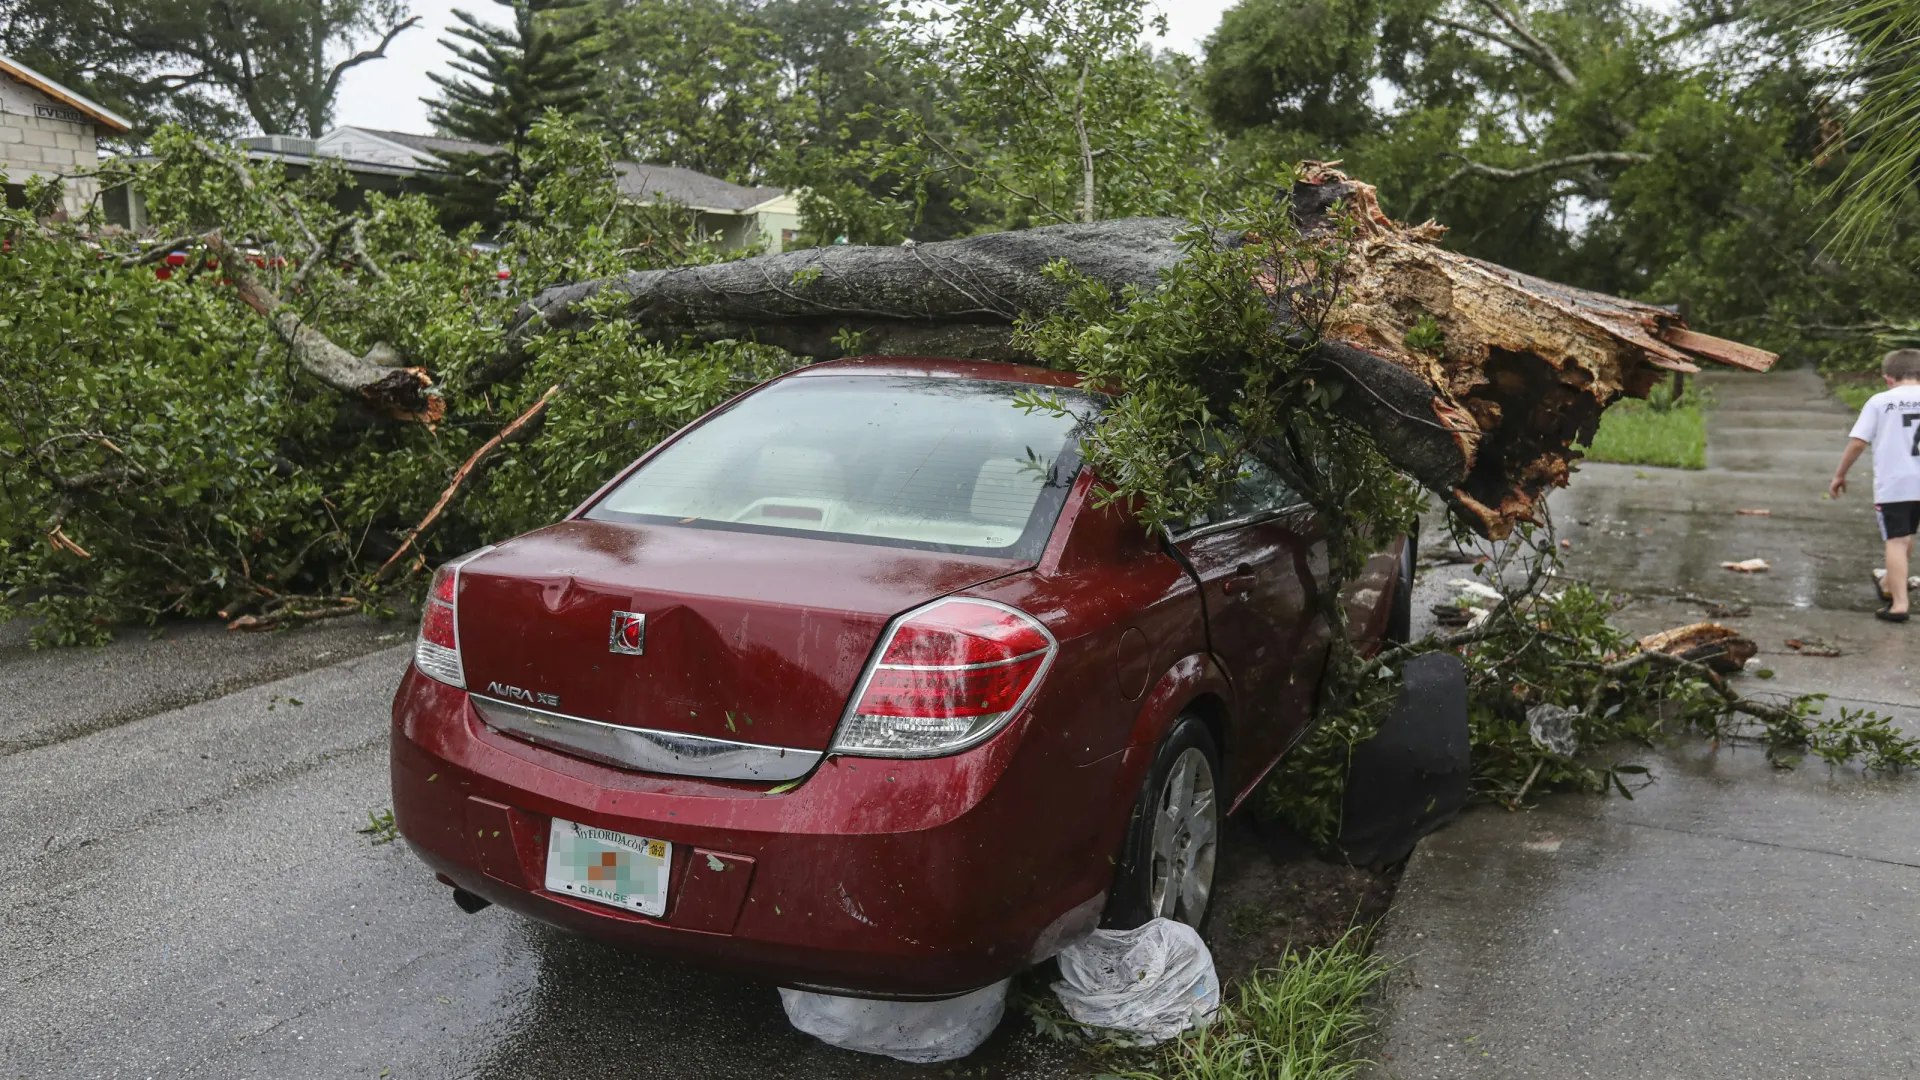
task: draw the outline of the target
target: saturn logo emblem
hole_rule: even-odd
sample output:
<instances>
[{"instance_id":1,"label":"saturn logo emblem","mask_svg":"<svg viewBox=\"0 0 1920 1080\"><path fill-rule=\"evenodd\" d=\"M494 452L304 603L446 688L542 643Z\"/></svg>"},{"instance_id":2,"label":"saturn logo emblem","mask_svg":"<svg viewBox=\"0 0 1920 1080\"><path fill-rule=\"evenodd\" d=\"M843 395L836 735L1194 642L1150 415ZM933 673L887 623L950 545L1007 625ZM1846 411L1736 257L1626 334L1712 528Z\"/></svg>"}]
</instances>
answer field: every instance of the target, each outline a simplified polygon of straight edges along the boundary
<instances>
[{"instance_id":1,"label":"saturn logo emblem","mask_svg":"<svg viewBox=\"0 0 1920 1080\"><path fill-rule=\"evenodd\" d=\"M645 642L645 614L615 610L612 614L609 644L609 651L616 654L643 655Z\"/></svg>"}]
</instances>

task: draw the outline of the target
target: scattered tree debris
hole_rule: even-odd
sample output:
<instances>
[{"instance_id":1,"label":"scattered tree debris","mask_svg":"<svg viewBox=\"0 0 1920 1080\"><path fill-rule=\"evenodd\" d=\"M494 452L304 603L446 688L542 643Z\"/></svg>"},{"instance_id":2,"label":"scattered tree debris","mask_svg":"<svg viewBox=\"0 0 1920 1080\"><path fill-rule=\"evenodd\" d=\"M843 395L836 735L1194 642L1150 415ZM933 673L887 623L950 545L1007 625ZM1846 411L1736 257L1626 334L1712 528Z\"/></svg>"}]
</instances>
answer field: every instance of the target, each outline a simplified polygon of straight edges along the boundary
<instances>
[{"instance_id":1,"label":"scattered tree debris","mask_svg":"<svg viewBox=\"0 0 1920 1080\"><path fill-rule=\"evenodd\" d=\"M1770 570L1770 563L1764 558L1751 558L1737 562L1729 561L1720 564L1723 568L1740 573L1760 573Z\"/></svg>"},{"instance_id":2,"label":"scattered tree debris","mask_svg":"<svg viewBox=\"0 0 1920 1080\"><path fill-rule=\"evenodd\" d=\"M1641 638L1637 644L1643 652L1661 653L1704 665L1721 674L1731 674L1742 670L1746 662L1758 653L1756 643L1732 628L1714 622L1702 622L1672 629Z\"/></svg>"},{"instance_id":3,"label":"scattered tree debris","mask_svg":"<svg viewBox=\"0 0 1920 1080\"><path fill-rule=\"evenodd\" d=\"M1736 515L1743 516L1768 517L1772 516L1772 509L1758 508L1743 508L1736 511Z\"/></svg>"},{"instance_id":4,"label":"scattered tree debris","mask_svg":"<svg viewBox=\"0 0 1920 1080\"><path fill-rule=\"evenodd\" d=\"M1701 605L1709 616L1716 619L1746 617L1751 615L1751 606L1743 602L1726 602L1714 601L1696 597L1687 597Z\"/></svg>"},{"instance_id":5,"label":"scattered tree debris","mask_svg":"<svg viewBox=\"0 0 1920 1080\"><path fill-rule=\"evenodd\" d=\"M1808 637L1810 638L1789 638L1785 640L1785 645L1803 656L1830 658L1844 655L1843 651L1838 647L1821 639Z\"/></svg>"}]
</instances>

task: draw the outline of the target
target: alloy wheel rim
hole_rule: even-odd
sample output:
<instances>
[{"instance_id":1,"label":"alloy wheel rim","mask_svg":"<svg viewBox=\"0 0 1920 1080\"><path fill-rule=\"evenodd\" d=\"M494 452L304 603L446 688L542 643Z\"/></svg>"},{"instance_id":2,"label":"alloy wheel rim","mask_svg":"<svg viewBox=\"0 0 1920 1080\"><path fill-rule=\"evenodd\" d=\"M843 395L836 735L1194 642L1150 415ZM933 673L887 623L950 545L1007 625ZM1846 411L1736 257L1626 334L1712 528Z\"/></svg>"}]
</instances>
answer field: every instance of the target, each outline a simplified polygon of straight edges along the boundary
<instances>
[{"instance_id":1,"label":"alloy wheel rim","mask_svg":"<svg viewBox=\"0 0 1920 1080\"><path fill-rule=\"evenodd\" d=\"M1176 760L1156 798L1151 847L1150 916L1174 919L1197 927L1205 915L1211 890L1218 839L1218 805L1211 763L1200 749L1189 746Z\"/></svg>"}]
</instances>

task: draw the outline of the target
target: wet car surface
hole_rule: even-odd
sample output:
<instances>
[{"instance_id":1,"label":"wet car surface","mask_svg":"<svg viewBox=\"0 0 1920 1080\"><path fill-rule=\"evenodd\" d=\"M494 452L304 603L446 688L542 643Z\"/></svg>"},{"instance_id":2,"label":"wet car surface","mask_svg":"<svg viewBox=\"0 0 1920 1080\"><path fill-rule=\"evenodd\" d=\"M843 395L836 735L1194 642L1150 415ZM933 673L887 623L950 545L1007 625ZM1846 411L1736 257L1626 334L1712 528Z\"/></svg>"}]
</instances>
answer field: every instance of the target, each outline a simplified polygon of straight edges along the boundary
<instances>
[{"instance_id":1,"label":"wet car surface","mask_svg":"<svg viewBox=\"0 0 1920 1080\"><path fill-rule=\"evenodd\" d=\"M812 365L743 396L655 448L568 519L446 564L430 588L415 661L393 699L392 784L399 832L466 909L491 903L606 942L827 992L921 999L960 995L1018 973L1097 924L1131 926L1157 914L1199 923L1208 908L1223 821L1307 725L1328 651L1328 626L1312 604L1326 555L1313 515L1279 472L1250 459L1207 514L1163 539L1102 498L1076 450L1099 401L1062 385L1063 374L1002 363L888 358ZM1361 637L1377 639L1398 584L1365 580L1351 595ZM1053 393L1056 410L1021 408L1022 394Z\"/></svg>"}]
</instances>

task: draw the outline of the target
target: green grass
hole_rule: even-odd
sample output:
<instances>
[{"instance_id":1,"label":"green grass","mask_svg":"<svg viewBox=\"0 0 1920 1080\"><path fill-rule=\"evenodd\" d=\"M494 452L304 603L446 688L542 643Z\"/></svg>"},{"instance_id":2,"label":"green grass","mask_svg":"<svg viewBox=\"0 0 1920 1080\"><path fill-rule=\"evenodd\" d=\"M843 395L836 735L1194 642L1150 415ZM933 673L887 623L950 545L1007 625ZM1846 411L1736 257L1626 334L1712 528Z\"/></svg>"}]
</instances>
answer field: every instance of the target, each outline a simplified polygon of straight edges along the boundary
<instances>
[{"instance_id":1,"label":"green grass","mask_svg":"<svg viewBox=\"0 0 1920 1080\"><path fill-rule=\"evenodd\" d=\"M1644 401L1626 399L1603 412L1598 431L1585 456L1590 460L1627 464L1696 469L1704 469L1706 438L1703 410L1699 402L1688 400L1662 408Z\"/></svg>"},{"instance_id":2,"label":"green grass","mask_svg":"<svg viewBox=\"0 0 1920 1080\"><path fill-rule=\"evenodd\" d=\"M1870 397L1884 389L1883 385L1851 382L1832 382L1830 387L1835 397L1849 408L1856 411L1862 408Z\"/></svg>"},{"instance_id":3,"label":"green grass","mask_svg":"<svg viewBox=\"0 0 1920 1080\"><path fill-rule=\"evenodd\" d=\"M1371 1031L1367 997L1389 969L1385 961L1371 954L1367 930L1355 928L1330 947L1296 953L1280 968L1256 972L1241 982L1234 1003L1223 1007L1214 1021L1168 1046L1156 1071L1123 1073L1131 1080L1345 1080L1360 1068L1359 1043Z\"/></svg>"}]
</instances>

